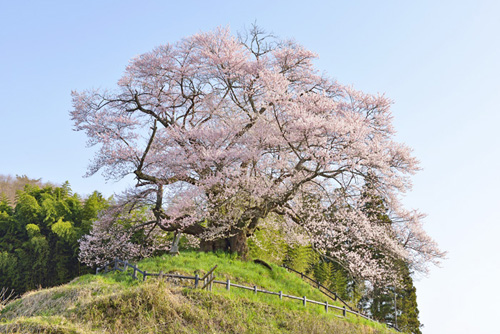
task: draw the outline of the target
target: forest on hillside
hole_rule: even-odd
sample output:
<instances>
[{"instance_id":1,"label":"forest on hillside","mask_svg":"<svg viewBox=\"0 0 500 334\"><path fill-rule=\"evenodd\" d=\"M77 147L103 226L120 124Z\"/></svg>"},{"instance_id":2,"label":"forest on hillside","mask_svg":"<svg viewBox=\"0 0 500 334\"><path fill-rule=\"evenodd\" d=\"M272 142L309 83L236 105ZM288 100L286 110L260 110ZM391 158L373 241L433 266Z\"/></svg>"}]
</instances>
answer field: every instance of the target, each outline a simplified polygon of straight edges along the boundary
<instances>
[{"instance_id":1,"label":"forest on hillside","mask_svg":"<svg viewBox=\"0 0 500 334\"><path fill-rule=\"evenodd\" d=\"M97 218L98 212L110 204L110 200L105 198L97 191L84 198L73 192L68 182L60 186L56 186L49 183L44 184L38 179L30 179L25 176L10 177L1 176L0 193L0 286L14 290L17 295L36 288L52 286L64 283L77 276L89 272L90 268L81 264L78 260L79 247L78 240L90 231L93 220Z\"/></svg>"}]
</instances>

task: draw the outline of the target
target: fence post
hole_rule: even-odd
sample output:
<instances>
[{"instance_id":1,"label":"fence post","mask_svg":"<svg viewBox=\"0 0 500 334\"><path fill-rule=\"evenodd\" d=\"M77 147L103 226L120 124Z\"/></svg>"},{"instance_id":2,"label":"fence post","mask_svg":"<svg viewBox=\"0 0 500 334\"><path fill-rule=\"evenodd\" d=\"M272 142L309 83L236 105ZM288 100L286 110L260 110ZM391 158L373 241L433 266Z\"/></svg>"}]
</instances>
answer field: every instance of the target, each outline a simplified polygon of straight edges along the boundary
<instances>
[{"instance_id":1,"label":"fence post","mask_svg":"<svg viewBox=\"0 0 500 334\"><path fill-rule=\"evenodd\" d=\"M317 281L318 289L320 289L321 285L319 281Z\"/></svg>"},{"instance_id":2,"label":"fence post","mask_svg":"<svg viewBox=\"0 0 500 334\"><path fill-rule=\"evenodd\" d=\"M258 286L254 285L254 294L257 294L257 287Z\"/></svg>"},{"instance_id":3,"label":"fence post","mask_svg":"<svg viewBox=\"0 0 500 334\"><path fill-rule=\"evenodd\" d=\"M147 277L147 271L144 271L143 276L143 281L146 281Z\"/></svg>"},{"instance_id":4,"label":"fence post","mask_svg":"<svg viewBox=\"0 0 500 334\"><path fill-rule=\"evenodd\" d=\"M134 266L133 270L134 269L132 277L135 279L137 279L137 274L136 276L137 271L137 267Z\"/></svg>"},{"instance_id":5,"label":"fence post","mask_svg":"<svg viewBox=\"0 0 500 334\"><path fill-rule=\"evenodd\" d=\"M101 268L97 267L96 270L96 276L99 272L99 269Z\"/></svg>"},{"instance_id":6,"label":"fence post","mask_svg":"<svg viewBox=\"0 0 500 334\"><path fill-rule=\"evenodd\" d=\"M303 280L304 276L304 275L301 271L301 277Z\"/></svg>"},{"instance_id":7,"label":"fence post","mask_svg":"<svg viewBox=\"0 0 500 334\"><path fill-rule=\"evenodd\" d=\"M210 275L210 278L209 291L212 291L212 287L213 283L212 284L214 276L213 271Z\"/></svg>"},{"instance_id":8,"label":"fence post","mask_svg":"<svg viewBox=\"0 0 500 334\"><path fill-rule=\"evenodd\" d=\"M163 271L160 270L159 275L159 279L162 280L163 278Z\"/></svg>"},{"instance_id":9,"label":"fence post","mask_svg":"<svg viewBox=\"0 0 500 334\"><path fill-rule=\"evenodd\" d=\"M126 272L128 268L128 261L127 259L124 263L124 272Z\"/></svg>"},{"instance_id":10,"label":"fence post","mask_svg":"<svg viewBox=\"0 0 500 334\"><path fill-rule=\"evenodd\" d=\"M281 301L283 296L282 291L281 290L280 292L279 290L279 297Z\"/></svg>"},{"instance_id":11,"label":"fence post","mask_svg":"<svg viewBox=\"0 0 500 334\"><path fill-rule=\"evenodd\" d=\"M328 313L328 307L329 309L328 301L326 301L325 304L325 312Z\"/></svg>"},{"instance_id":12,"label":"fence post","mask_svg":"<svg viewBox=\"0 0 500 334\"><path fill-rule=\"evenodd\" d=\"M228 278L227 281L226 287L227 291L230 291L230 281Z\"/></svg>"},{"instance_id":13,"label":"fence post","mask_svg":"<svg viewBox=\"0 0 500 334\"><path fill-rule=\"evenodd\" d=\"M114 269L112 270L116 271L118 267L118 258L115 258L114 263Z\"/></svg>"},{"instance_id":14,"label":"fence post","mask_svg":"<svg viewBox=\"0 0 500 334\"><path fill-rule=\"evenodd\" d=\"M305 295L303 298L303 306L306 306L306 302L307 300Z\"/></svg>"},{"instance_id":15,"label":"fence post","mask_svg":"<svg viewBox=\"0 0 500 334\"><path fill-rule=\"evenodd\" d=\"M346 317L346 308L347 307L343 306L343 317Z\"/></svg>"},{"instance_id":16,"label":"fence post","mask_svg":"<svg viewBox=\"0 0 500 334\"><path fill-rule=\"evenodd\" d=\"M198 288L199 280L199 276L197 273L195 276L195 289Z\"/></svg>"}]
</instances>

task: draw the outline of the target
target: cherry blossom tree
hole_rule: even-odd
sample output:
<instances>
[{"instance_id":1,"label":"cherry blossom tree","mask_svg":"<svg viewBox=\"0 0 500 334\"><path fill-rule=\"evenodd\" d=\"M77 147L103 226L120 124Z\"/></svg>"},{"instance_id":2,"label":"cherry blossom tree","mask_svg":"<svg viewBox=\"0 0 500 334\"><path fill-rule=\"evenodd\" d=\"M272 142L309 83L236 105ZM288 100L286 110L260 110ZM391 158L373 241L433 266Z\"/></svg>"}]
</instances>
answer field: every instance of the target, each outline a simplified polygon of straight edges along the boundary
<instances>
[{"instance_id":1,"label":"cherry blossom tree","mask_svg":"<svg viewBox=\"0 0 500 334\"><path fill-rule=\"evenodd\" d=\"M421 214L401 208L399 196L411 188L410 176L418 170L418 163L407 146L395 142L390 109L391 101L383 95L370 95L341 84L319 73L312 64L317 55L293 41L273 39L255 27L244 36L235 37L225 28L194 35L172 45L163 45L131 60L116 89L73 92L73 109L71 113L76 130L86 132L90 145L99 146L95 158L89 168L88 176L100 171L109 179L120 179L129 174L134 174L138 184L124 196L127 202L150 206L154 218L144 223L145 227L194 235L200 238L202 250L223 248L246 255L248 239L271 213L285 218L275 221L286 225L292 238L299 237L313 244L315 248L341 261L354 274L375 279L388 276L390 258L402 258L421 271L444 255L421 228ZM363 192L368 181L373 190L387 205L393 224L375 224L364 211ZM385 257L375 256L369 249L376 249Z\"/></svg>"},{"instance_id":2,"label":"cherry blossom tree","mask_svg":"<svg viewBox=\"0 0 500 334\"><path fill-rule=\"evenodd\" d=\"M108 262L117 258L124 260L138 259L149 256L156 251L168 249L171 244L166 235L157 229L146 231L142 229L144 221L150 221L152 213L144 210L146 207L134 210L123 202L119 204L110 206L107 210L101 211L89 234L83 236L79 241L80 246L79 261L89 266L101 266Z\"/></svg>"},{"instance_id":3,"label":"cherry blossom tree","mask_svg":"<svg viewBox=\"0 0 500 334\"><path fill-rule=\"evenodd\" d=\"M89 234L84 236L79 240L80 246L79 261L90 266L101 266L105 264L111 259L118 258L125 260L133 259L139 257L141 253L140 250L141 246L131 241L131 232L124 228L124 226L116 223L117 216L121 215L121 211L115 207L113 209L109 209L101 213L99 218L94 224L92 229Z\"/></svg>"}]
</instances>

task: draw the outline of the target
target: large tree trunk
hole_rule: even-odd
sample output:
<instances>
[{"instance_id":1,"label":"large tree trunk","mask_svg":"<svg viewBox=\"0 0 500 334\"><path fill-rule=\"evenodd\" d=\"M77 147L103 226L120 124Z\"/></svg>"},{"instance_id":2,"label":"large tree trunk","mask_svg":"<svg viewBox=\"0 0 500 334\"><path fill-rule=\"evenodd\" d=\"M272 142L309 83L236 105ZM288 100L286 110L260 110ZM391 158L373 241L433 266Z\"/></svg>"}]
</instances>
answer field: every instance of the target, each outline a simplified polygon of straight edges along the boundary
<instances>
[{"instance_id":1,"label":"large tree trunk","mask_svg":"<svg viewBox=\"0 0 500 334\"><path fill-rule=\"evenodd\" d=\"M207 240L203 240L203 238L200 242L200 249L205 252L214 252L218 250L227 251L229 250L229 243L228 238L221 238L223 239Z\"/></svg>"},{"instance_id":2,"label":"large tree trunk","mask_svg":"<svg viewBox=\"0 0 500 334\"><path fill-rule=\"evenodd\" d=\"M248 258L249 254L249 250L247 242L247 238L246 231L240 231L239 233L229 238L229 251L232 252L237 252L241 258L245 260Z\"/></svg>"},{"instance_id":3,"label":"large tree trunk","mask_svg":"<svg viewBox=\"0 0 500 334\"><path fill-rule=\"evenodd\" d=\"M238 231L236 234L230 237L212 240L201 240L200 245L200 250L207 252L214 252L218 250L232 253L237 252L240 258L247 259L249 250L247 243L247 236L245 231Z\"/></svg>"}]
</instances>

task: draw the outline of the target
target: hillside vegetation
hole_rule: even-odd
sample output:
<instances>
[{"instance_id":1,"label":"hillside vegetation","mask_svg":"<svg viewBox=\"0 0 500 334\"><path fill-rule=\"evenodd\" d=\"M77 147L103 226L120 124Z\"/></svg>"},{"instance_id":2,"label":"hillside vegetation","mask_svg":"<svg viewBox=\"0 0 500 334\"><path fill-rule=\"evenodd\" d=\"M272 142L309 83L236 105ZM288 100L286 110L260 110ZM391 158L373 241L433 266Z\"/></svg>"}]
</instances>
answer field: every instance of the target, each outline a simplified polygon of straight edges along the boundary
<instances>
[{"instance_id":1,"label":"hillside vegetation","mask_svg":"<svg viewBox=\"0 0 500 334\"><path fill-rule=\"evenodd\" d=\"M234 288L227 292L223 286L214 285L213 292L192 288L192 282L167 282L152 278L146 281L136 280L123 273L109 273L104 275L85 275L61 286L29 292L20 298L6 305L0 313L0 333L223 333L349 333L358 334L393 333L383 325L349 316L345 319L339 319L339 313L333 312L326 313L321 306L309 304L306 308L297 300L281 300L277 297ZM202 275L215 265L219 265L215 272L218 280L230 279L234 283L256 286L272 291L278 291L319 301L326 301L325 296L296 276L279 267L272 265L273 270L252 262L244 262L224 253L203 253L187 252L175 257L166 256L147 259L138 263L139 267L150 272L172 272L192 275L196 272Z\"/></svg>"},{"instance_id":2,"label":"hillside vegetation","mask_svg":"<svg viewBox=\"0 0 500 334\"><path fill-rule=\"evenodd\" d=\"M97 217L99 212L108 206L112 202L96 191L89 196L83 197L73 192L68 182L59 187L45 184L42 188L37 184L27 183L29 179L18 177L17 182L8 183L12 188L2 188L4 184L0 174L0 288L13 289L17 295L39 287L49 287L66 283L76 277L90 272L88 268L80 263L78 259L79 247L79 239L90 232L93 222ZM3 189L12 189L24 183L24 188L16 191L16 202L12 201L3 193Z\"/></svg>"}]
</instances>

